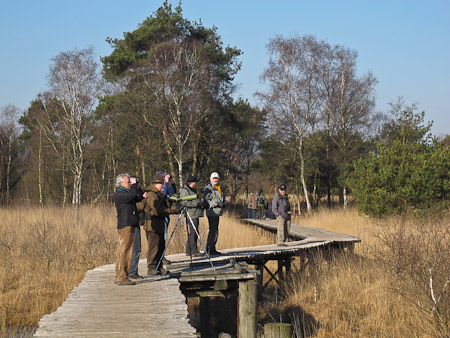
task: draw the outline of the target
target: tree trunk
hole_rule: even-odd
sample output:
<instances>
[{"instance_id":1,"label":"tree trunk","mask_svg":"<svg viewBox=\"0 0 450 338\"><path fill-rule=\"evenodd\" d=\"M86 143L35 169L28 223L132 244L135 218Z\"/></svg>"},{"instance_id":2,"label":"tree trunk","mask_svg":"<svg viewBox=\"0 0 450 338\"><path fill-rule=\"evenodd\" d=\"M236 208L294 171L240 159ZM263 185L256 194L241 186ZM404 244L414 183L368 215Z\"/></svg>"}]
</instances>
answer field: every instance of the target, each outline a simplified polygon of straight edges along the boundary
<instances>
[{"instance_id":1,"label":"tree trunk","mask_svg":"<svg viewBox=\"0 0 450 338\"><path fill-rule=\"evenodd\" d=\"M168 137L168 127L166 122L164 122L163 131L163 137L165 142L166 148L166 152L168 156L169 167L169 171L171 172L175 172L173 161L173 156L171 151L168 145L170 144Z\"/></svg>"},{"instance_id":2,"label":"tree trunk","mask_svg":"<svg viewBox=\"0 0 450 338\"><path fill-rule=\"evenodd\" d=\"M42 166L42 130L40 127L39 132L39 137L38 156L38 180L39 200L39 204L42 208L43 206L43 184L42 173L43 175Z\"/></svg>"},{"instance_id":3,"label":"tree trunk","mask_svg":"<svg viewBox=\"0 0 450 338\"><path fill-rule=\"evenodd\" d=\"M348 204L347 197L347 190L345 186L344 185L343 192L343 205L344 209L347 209Z\"/></svg>"},{"instance_id":4,"label":"tree trunk","mask_svg":"<svg viewBox=\"0 0 450 338\"><path fill-rule=\"evenodd\" d=\"M305 167L302 149L302 145L301 142L299 146L300 164L300 177L303 188L303 191L305 198L307 206L307 212L310 213L311 211L311 206L308 194L306 183L304 176L304 165Z\"/></svg>"},{"instance_id":5,"label":"tree trunk","mask_svg":"<svg viewBox=\"0 0 450 338\"><path fill-rule=\"evenodd\" d=\"M66 160L65 156L65 152L63 150L63 156L62 161L63 165L62 170L62 176L63 194L63 205L64 207L67 203L68 199L67 185L66 170L66 166L65 164Z\"/></svg>"},{"instance_id":6,"label":"tree trunk","mask_svg":"<svg viewBox=\"0 0 450 338\"><path fill-rule=\"evenodd\" d=\"M8 146L8 157L7 161L6 180L6 204L8 205L10 201L10 177L11 173L12 153L12 135L9 135Z\"/></svg>"}]
</instances>

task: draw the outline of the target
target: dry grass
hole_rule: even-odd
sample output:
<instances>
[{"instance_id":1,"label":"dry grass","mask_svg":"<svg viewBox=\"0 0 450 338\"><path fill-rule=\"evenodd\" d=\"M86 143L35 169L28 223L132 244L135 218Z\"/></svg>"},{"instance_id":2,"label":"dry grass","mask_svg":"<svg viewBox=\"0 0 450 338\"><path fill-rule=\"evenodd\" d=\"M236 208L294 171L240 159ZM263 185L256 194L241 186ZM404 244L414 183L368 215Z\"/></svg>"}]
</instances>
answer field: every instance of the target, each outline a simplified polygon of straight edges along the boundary
<instances>
[{"instance_id":1,"label":"dry grass","mask_svg":"<svg viewBox=\"0 0 450 338\"><path fill-rule=\"evenodd\" d=\"M271 304L265 304L260 315L267 319L289 321L293 323L298 337L428 337L440 336L423 322L423 314L403 298L391 293L391 279L372 251L379 243L375 235L381 226L352 210L346 211L334 210L321 212L311 216L297 218L295 223L353 235L362 238L362 243L356 245L355 255L337 257L333 263L310 267L303 273L295 272L284 288L285 297ZM115 261L117 240L115 208L111 206L99 207L84 206L78 209L64 208L0 209L0 312L1 335L6 337L8 327L34 327L42 315L56 309L82 279L88 269ZM220 218L218 249L268 244L274 242L273 235L260 233L252 228L238 223L232 217L224 216ZM167 253L184 252L186 237L182 220ZM205 216L200 223L201 237L205 242L208 230L207 220ZM142 257L146 256L147 244L142 235ZM174 214L169 231L169 236L177 219Z\"/></svg>"},{"instance_id":2,"label":"dry grass","mask_svg":"<svg viewBox=\"0 0 450 338\"><path fill-rule=\"evenodd\" d=\"M93 207L84 205L78 209L50 207L46 208L30 208L25 210L20 208L0 209L0 253L2 258L0 264L0 318L1 328L0 335L4 337L9 336L7 328L18 327L34 327L43 315L53 311L67 298L73 287L80 283L87 270L101 265L115 262L117 246L116 213L114 206ZM220 219L218 249L255 245L270 242L270 239L255 235L255 231L249 227L244 227L233 221L232 217L224 216ZM184 221L182 218L178 225L168 250L167 254L184 252L186 240ZM208 231L207 217L203 217L200 223L200 234L205 244ZM141 258L146 257L147 243L142 231L142 249ZM177 221L177 215L172 215L169 230L169 237Z\"/></svg>"},{"instance_id":3,"label":"dry grass","mask_svg":"<svg viewBox=\"0 0 450 338\"><path fill-rule=\"evenodd\" d=\"M351 235L361 239L361 243L356 245L355 249L357 254L368 254L369 249L371 248L375 241L374 234L377 232L378 226L373 220L366 216L359 214L356 209L342 210L344 209L335 209L329 210L325 209L310 216L296 217L292 223L319 228L339 233Z\"/></svg>"},{"instance_id":4,"label":"dry grass","mask_svg":"<svg viewBox=\"0 0 450 338\"><path fill-rule=\"evenodd\" d=\"M73 287L81 281L88 269L114 261L116 252L115 212L112 207L94 208L85 206L78 209L66 208L28 208L0 209L0 253L2 258L0 265L0 319L2 336L7 336L7 327L31 327L36 325L42 315L55 310L69 294Z\"/></svg>"},{"instance_id":5,"label":"dry grass","mask_svg":"<svg viewBox=\"0 0 450 338\"><path fill-rule=\"evenodd\" d=\"M393 219L376 222L351 210L345 211L341 210L325 211L310 216L296 218L295 223L353 235L361 238L363 242L356 245L355 254L337 255L332 263L323 262L319 265L310 266L303 272L299 271L298 266L293 266L296 271L284 285L285 299L277 304L266 304L263 310L276 320L282 320L293 324L297 337L445 337L432 326L433 321L428 312L421 311L413 302L419 296L417 292L406 297L398 292L398 285L395 285L395 278L380 258L388 254L388 249L379 242L380 234L394 223L403 223L403 221ZM437 224L432 222L427 224L428 230ZM424 227L422 219L421 228L423 233ZM418 224L418 220L408 223Z\"/></svg>"}]
</instances>

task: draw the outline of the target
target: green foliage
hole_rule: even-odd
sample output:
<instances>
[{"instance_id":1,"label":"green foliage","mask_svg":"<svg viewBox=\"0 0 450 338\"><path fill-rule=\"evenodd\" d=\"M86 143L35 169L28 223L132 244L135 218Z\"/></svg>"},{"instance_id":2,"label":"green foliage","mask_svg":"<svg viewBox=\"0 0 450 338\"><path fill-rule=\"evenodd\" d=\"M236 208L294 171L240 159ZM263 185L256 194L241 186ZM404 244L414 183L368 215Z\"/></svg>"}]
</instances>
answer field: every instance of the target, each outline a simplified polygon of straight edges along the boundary
<instances>
[{"instance_id":1,"label":"green foliage","mask_svg":"<svg viewBox=\"0 0 450 338\"><path fill-rule=\"evenodd\" d=\"M200 42L204 47L205 52L208 56L214 66L215 75L222 80L220 87L225 85L229 86L240 66L236 59L242 52L238 49L230 47L222 48L222 43L220 38L216 33L216 28L207 28L198 23L189 21L182 16L182 9L179 5L173 11L172 6L166 0L156 12L141 23L135 31L124 33L124 39L114 39L108 38L107 41L114 50L110 55L101 59L104 65L105 75L111 80L116 80L124 76L131 75L127 72L140 65L140 61L145 60L152 51L161 43L173 41L180 42L186 39Z\"/></svg>"},{"instance_id":2,"label":"green foliage","mask_svg":"<svg viewBox=\"0 0 450 338\"><path fill-rule=\"evenodd\" d=\"M445 210L449 208L450 188L450 149L441 143L436 143L430 146L421 143L409 145L402 144L401 140L395 140L391 146L383 145L378 146L377 154L372 154L368 158L360 159L354 163L354 173L352 179L352 185L358 209L363 212L372 216L380 217L393 214L405 213L411 211L424 210L428 211Z\"/></svg>"},{"instance_id":3,"label":"green foliage","mask_svg":"<svg viewBox=\"0 0 450 338\"><path fill-rule=\"evenodd\" d=\"M391 109L390 113L393 117L383 124L380 135L380 137L383 142L391 144L394 140L400 140L402 144L414 144L420 142L427 142L431 137L429 133L433 123L432 120L425 125L425 112L415 113L416 107L414 104L410 106L405 105L403 98L399 97L396 103L390 102Z\"/></svg>"}]
</instances>

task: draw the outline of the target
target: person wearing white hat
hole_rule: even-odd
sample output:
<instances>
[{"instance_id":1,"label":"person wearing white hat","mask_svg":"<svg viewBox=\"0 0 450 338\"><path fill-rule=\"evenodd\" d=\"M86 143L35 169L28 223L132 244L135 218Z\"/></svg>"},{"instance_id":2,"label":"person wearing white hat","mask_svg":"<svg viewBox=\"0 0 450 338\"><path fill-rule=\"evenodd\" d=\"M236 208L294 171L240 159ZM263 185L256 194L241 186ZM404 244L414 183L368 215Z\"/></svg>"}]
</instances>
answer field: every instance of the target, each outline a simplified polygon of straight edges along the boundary
<instances>
[{"instance_id":1,"label":"person wearing white hat","mask_svg":"<svg viewBox=\"0 0 450 338\"><path fill-rule=\"evenodd\" d=\"M220 186L219 181L220 178L218 172L213 172L210 176L210 183L205 187L204 196L205 207L209 225L209 232L206 247L209 255L220 255L221 253L216 250L216 245L218 238L219 217L223 214L223 210L226 206L225 196L224 192Z\"/></svg>"}]
</instances>

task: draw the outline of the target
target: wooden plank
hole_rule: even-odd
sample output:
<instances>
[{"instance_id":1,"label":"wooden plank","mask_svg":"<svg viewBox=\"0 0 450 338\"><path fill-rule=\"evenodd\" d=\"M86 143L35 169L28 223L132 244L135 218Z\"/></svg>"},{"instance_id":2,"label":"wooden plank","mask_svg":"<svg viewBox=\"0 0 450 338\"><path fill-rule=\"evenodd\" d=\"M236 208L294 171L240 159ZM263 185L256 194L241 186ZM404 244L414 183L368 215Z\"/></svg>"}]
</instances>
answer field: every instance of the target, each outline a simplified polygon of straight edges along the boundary
<instances>
[{"instance_id":1,"label":"wooden plank","mask_svg":"<svg viewBox=\"0 0 450 338\"><path fill-rule=\"evenodd\" d=\"M337 233L333 232L323 229L312 227L296 224L291 224L291 228L289 230L289 236L301 240L310 240L315 239L342 242L361 242L360 238L345 234ZM268 229L276 232L277 228L277 221L269 219L263 220L247 219L243 219L242 221L264 228Z\"/></svg>"},{"instance_id":2,"label":"wooden plank","mask_svg":"<svg viewBox=\"0 0 450 338\"><path fill-rule=\"evenodd\" d=\"M67 300L54 312L43 317L33 337L150 337L197 337L196 330L189 324L186 300L180 290L178 280L166 277L153 277L140 281L135 286L119 286L114 284L114 264L110 264L88 271L84 279L72 292ZM140 270L145 272L145 261L141 260Z\"/></svg>"}]
</instances>

